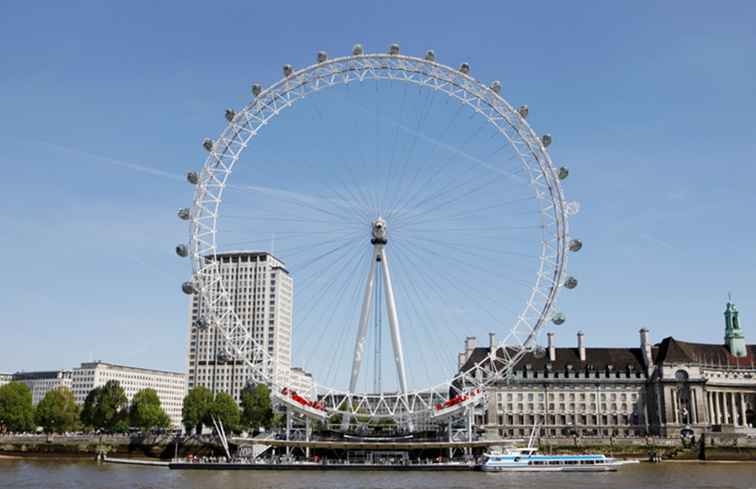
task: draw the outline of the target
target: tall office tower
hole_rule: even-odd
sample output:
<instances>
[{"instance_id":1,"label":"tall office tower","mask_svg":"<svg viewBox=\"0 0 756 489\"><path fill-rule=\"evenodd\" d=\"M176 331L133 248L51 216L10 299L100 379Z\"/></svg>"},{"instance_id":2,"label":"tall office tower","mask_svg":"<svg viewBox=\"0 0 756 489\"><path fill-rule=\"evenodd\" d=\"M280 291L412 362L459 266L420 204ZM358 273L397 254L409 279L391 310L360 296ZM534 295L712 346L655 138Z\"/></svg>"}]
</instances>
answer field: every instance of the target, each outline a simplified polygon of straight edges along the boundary
<instances>
[{"instance_id":1,"label":"tall office tower","mask_svg":"<svg viewBox=\"0 0 756 489\"><path fill-rule=\"evenodd\" d=\"M233 301L235 310L239 318L253 333L254 339L263 344L272 358L270 375L274 377L279 385L285 384L290 375L292 351L293 295L293 281L283 263L269 253L243 251L218 254L215 259L220 260L220 269L225 286ZM223 353L223 338L216 328L201 329L196 322L205 314L205 307L199 295L194 295L191 301L188 354L188 388L204 386L215 392L225 392L231 394L238 402L240 392L250 378L249 369L242 360L226 358Z\"/></svg>"}]
</instances>

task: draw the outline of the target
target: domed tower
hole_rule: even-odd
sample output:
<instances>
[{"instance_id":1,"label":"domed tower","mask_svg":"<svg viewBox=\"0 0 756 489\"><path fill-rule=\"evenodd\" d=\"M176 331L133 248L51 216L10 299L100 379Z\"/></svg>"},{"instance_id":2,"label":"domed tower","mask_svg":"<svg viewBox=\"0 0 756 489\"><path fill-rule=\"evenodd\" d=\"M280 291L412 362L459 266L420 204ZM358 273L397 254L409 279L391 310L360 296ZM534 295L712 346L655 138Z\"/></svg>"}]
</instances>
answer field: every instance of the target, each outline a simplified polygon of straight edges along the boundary
<instances>
[{"instance_id":1,"label":"domed tower","mask_svg":"<svg viewBox=\"0 0 756 489\"><path fill-rule=\"evenodd\" d=\"M725 343L732 355L738 357L745 357L747 354L745 339L741 330L738 315L739 314L730 296L730 299L727 303L724 313L725 319Z\"/></svg>"}]
</instances>

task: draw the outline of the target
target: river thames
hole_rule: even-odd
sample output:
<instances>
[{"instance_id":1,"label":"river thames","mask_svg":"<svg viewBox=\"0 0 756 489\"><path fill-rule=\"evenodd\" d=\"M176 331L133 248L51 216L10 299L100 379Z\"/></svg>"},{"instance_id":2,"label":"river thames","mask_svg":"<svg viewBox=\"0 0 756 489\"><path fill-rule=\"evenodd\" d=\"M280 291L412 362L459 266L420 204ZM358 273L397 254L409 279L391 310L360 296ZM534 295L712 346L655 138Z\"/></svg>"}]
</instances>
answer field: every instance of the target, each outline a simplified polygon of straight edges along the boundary
<instances>
[{"instance_id":1,"label":"river thames","mask_svg":"<svg viewBox=\"0 0 756 489\"><path fill-rule=\"evenodd\" d=\"M640 489L649 488L682 489L734 488L741 489L756 489L756 464L742 463L716 463L678 462L658 464L643 464L626 466L614 473L563 474L555 473L509 473L489 474L477 472L437 472L433 473L383 472L366 473L362 472L202 471L173 471L166 468L100 464L88 461L7 460L0 460L0 487L4 489L37 488L62 489L124 489L128 488L151 489L201 489L212 488L235 489L337 489L373 489L516 488L561 489L573 487L584 489Z\"/></svg>"}]
</instances>

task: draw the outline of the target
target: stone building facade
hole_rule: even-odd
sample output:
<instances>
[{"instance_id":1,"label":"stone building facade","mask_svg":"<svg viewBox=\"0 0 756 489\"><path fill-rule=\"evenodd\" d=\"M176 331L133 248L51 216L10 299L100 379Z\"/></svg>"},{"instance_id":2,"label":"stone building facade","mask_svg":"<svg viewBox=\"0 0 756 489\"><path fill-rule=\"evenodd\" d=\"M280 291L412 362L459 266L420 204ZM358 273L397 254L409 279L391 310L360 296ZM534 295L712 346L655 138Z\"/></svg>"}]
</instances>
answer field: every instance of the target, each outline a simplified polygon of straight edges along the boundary
<instances>
[{"instance_id":1,"label":"stone building facade","mask_svg":"<svg viewBox=\"0 0 756 489\"><path fill-rule=\"evenodd\" d=\"M651 436L677 437L687 428L694 432L731 430L756 431L754 413L756 405L756 345L746 345L734 304L728 302L725 314L725 341L721 344L705 344L685 342L668 337L653 345L648 329L640 329L639 347L619 348L588 348L584 333L578 332L575 348L557 348L554 343L555 335L549 332L546 351L526 354L515 367L511 381L496 383L488 389L486 404L477 415L477 423L488 431L504 436L526 436L536 422L540 425L542 435L555 437L574 436L626 437ZM492 342L486 347L477 347L474 338L468 338L459 359L459 368L466 370L490 354Z\"/></svg>"}]
</instances>

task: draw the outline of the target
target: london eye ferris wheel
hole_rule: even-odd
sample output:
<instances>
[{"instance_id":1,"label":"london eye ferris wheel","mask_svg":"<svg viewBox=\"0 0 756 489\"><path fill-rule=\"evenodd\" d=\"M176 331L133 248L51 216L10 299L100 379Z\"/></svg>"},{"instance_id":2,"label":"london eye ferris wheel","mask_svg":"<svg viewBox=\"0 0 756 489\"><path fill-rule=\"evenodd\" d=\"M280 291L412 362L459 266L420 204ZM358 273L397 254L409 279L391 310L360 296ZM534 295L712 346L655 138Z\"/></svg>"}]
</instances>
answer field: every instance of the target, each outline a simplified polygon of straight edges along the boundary
<instances>
[{"instance_id":1,"label":"london eye ferris wheel","mask_svg":"<svg viewBox=\"0 0 756 489\"><path fill-rule=\"evenodd\" d=\"M528 124L528 106L513 107L503 96L501 82L484 83L474 78L470 65L446 66L430 50L422 57L403 55L395 43L384 53L367 53L357 44L350 55L331 59L321 51L313 65L298 70L285 64L282 79L269 86L252 85L252 99L242 109L225 111L227 125L218 138L202 142L208 156L202 169L186 176L195 187L193 206L179 210L179 217L190 223L190 242L177 246L177 254L190 258L193 278L182 286L185 292L198 295L205 306L200 326L217 331L224 355L247 365L251 381L268 383L279 398L309 416L324 418L335 415L373 420L447 416L482 398L486 385L509 377L512 367L529 351L540 351L536 335L549 323L562 324L566 316L555 307L559 291L577 287L577 280L566 272L567 253L580 250L582 243L569 235L568 219L577 207L565 199L561 183L570 175L566 167L554 165L548 152L552 136L538 133ZM293 394L288 378L271 375L272 355L239 310L216 255L237 248L267 250L284 264L294 280L293 361L312 373L316 384L309 398ZM464 338L489 334L493 343L485 355L457 357Z\"/></svg>"}]
</instances>

